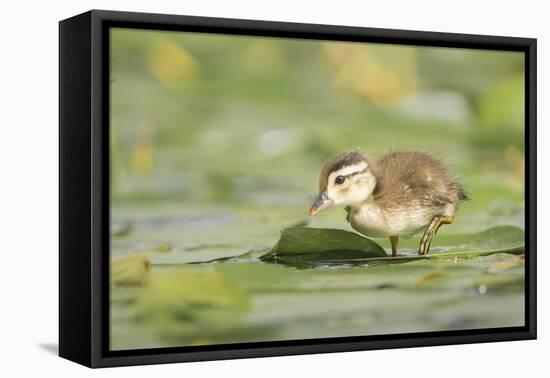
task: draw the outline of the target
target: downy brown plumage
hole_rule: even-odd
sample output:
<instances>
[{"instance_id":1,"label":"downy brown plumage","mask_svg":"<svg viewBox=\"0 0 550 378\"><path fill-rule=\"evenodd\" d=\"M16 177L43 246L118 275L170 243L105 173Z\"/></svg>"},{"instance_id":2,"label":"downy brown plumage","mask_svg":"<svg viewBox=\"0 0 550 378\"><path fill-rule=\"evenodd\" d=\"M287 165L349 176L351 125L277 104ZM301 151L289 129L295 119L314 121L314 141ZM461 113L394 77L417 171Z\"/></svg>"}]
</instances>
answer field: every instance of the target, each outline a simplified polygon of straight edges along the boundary
<instances>
[{"instance_id":1,"label":"downy brown plumage","mask_svg":"<svg viewBox=\"0 0 550 378\"><path fill-rule=\"evenodd\" d=\"M461 184L452 176L447 168L438 158L423 152L391 152L377 161L371 161L363 154L357 151L349 151L326 162L322 168L319 181L319 195L310 210L310 215L315 215L322 210L335 205L345 205L348 213L346 218L355 230L369 237L389 237L392 245L392 254L396 255L397 243L400 236L409 237L425 229L419 248L420 255L428 253L432 238L442 224L449 224L453 221L460 202L468 199Z\"/></svg>"}]
</instances>

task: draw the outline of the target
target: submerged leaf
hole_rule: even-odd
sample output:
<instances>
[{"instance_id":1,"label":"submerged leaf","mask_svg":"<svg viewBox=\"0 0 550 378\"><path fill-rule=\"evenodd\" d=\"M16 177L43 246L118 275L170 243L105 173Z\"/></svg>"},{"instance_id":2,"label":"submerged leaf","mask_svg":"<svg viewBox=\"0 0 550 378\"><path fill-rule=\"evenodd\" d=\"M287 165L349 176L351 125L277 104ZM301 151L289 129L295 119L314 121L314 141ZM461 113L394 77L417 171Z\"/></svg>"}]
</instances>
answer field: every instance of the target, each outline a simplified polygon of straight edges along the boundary
<instances>
[{"instance_id":1,"label":"submerged leaf","mask_svg":"<svg viewBox=\"0 0 550 378\"><path fill-rule=\"evenodd\" d=\"M365 258L386 256L385 250L376 243L362 236L352 232L337 229L297 228L287 228L281 231L281 236L279 240L269 253L263 256L262 259L268 261L277 261L280 259L291 262L303 262L314 261L318 262L327 261Z\"/></svg>"}]
</instances>

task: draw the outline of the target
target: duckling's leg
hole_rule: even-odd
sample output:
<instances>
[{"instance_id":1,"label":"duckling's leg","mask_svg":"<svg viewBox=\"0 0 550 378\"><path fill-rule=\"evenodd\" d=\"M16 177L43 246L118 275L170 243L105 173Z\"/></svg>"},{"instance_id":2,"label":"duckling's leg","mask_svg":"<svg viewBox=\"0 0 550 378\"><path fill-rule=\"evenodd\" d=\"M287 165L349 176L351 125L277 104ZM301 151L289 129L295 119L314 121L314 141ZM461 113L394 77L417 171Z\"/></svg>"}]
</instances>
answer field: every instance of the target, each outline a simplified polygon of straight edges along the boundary
<instances>
[{"instance_id":1,"label":"duckling's leg","mask_svg":"<svg viewBox=\"0 0 550 378\"><path fill-rule=\"evenodd\" d=\"M442 224L451 224L454 220L454 216L435 216L432 221L427 228L421 240L419 248L419 255L424 255L428 254L431 244L434 235L435 235Z\"/></svg>"},{"instance_id":2,"label":"duckling's leg","mask_svg":"<svg viewBox=\"0 0 550 378\"><path fill-rule=\"evenodd\" d=\"M420 242L419 251L419 255L424 255L428 254L431 243L431 241L437 230L441 224L441 216L435 216L430 223L427 228Z\"/></svg>"},{"instance_id":3,"label":"duckling's leg","mask_svg":"<svg viewBox=\"0 0 550 378\"><path fill-rule=\"evenodd\" d=\"M400 236L391 236L389 237L390 241L392 250L392 255L394 258L397 254L397 248L399 237Z\"/></svg>"}]
</instances>

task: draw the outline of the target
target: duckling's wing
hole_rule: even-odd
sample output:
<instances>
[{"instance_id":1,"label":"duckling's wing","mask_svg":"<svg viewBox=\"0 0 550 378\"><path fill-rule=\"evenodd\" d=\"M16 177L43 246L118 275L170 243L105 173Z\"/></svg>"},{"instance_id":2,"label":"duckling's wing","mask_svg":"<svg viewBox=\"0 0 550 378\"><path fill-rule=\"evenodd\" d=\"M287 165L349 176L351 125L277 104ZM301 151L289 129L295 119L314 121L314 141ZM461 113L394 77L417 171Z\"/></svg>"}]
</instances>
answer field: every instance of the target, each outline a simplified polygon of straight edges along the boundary
<instances>
[{"instance_id":1,"label":"duckling's wing","mask_svg":"<svg viewBox=\"0 0 550 378\"><path fill-rule=\"evenodd\" d=\"M376 163L375 172L377 179L377 186L374 193L375 199L390 207L394 204L405 204L419 203L423 206L441 207L449 203L457 203L464 196L462 187L450 174L447 168L440 160L429 154L422 152L394 152L385 156Z\"/></svg>"}]
</instances>

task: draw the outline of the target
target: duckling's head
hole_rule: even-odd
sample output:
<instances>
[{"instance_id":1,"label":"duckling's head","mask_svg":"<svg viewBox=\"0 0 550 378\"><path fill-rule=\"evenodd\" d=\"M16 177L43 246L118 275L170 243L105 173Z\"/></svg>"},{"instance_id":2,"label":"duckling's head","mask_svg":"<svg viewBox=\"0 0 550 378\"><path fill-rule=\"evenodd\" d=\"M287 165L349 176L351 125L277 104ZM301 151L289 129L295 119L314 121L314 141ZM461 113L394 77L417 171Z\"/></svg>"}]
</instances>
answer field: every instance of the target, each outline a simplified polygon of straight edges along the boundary
<instances>
[{"instance_id":1,"label":"duckling's head","mask_svg":"<svg viewBox=\"0 0 550 378\"><path fill-rule=\"evenodd\" d=\"M358 205L366 200L371 195L375 188L376 184L376 178L371 169L372 168L366 156L358 151L351 151L340 155L326 162L321 171L319 182L319 194L309 211L309 215L313 216L325 209L337 205Z\"/></svg>"}]
</instances>

